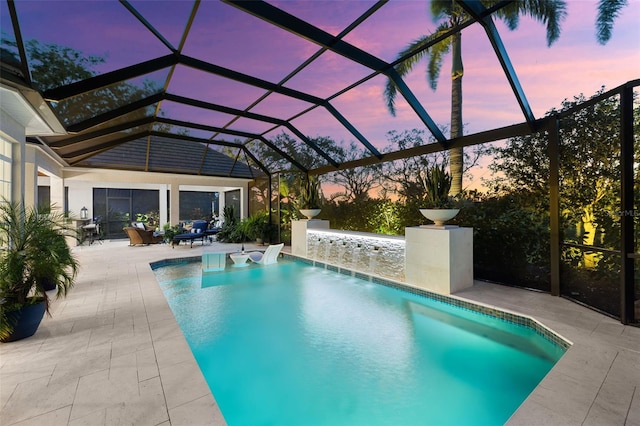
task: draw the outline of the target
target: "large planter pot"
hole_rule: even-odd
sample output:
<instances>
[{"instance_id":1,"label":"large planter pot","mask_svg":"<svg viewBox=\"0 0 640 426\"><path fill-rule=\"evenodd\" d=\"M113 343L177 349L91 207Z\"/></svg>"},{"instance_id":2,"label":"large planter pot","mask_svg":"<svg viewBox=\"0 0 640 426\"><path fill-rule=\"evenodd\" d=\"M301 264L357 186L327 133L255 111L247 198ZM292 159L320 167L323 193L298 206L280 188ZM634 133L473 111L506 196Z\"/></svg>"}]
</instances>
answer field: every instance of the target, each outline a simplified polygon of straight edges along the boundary
<instances>
[{"instance_id":1,"label":"large planter pot","mask_svg":"<svg viewBox=\"0 0 640 426\"><path fill-rule=\"evenodd\" d=\"M428 219L434 222L434 226L444 226L445 222L452 219L459 213L459 209L420 209L421 214Z\"/></svg>"},{"instance_id":2,"label":"large planter pot","mask_svg":"<svg viewBox=\"0 0 640 426\"><path fill-rule=\"evenodd\" d=\"M300 213L307 217L307 219L311 220L321 212L321 209L300 209Z\"/></svg>"},{"instance_id":3,"label":"large planter pot","mask_svg":"<svg viewBox=\"0 0 640 426\"><path fill-rule=\"evenodd\" d=\"M15 311L11 311L7 313L8 320L15 323L13 331L7 338L0 340L2 342L10 342L20 340L32 336L37 330L45 312L45 301L40 301L42 302L26 306L21 309Z\"/></svg>"},{"instance_id":4,"label":"large planter pot","mask_svg":"<svg viewBox=\"0 0 640 426\"><path fill-rule=\"evenodd\" d=\"M44 278L40 280L40 284L45 292L46 291L56 290L57 287L56 282L48 278Z\"/></svg>"}]
</instances>

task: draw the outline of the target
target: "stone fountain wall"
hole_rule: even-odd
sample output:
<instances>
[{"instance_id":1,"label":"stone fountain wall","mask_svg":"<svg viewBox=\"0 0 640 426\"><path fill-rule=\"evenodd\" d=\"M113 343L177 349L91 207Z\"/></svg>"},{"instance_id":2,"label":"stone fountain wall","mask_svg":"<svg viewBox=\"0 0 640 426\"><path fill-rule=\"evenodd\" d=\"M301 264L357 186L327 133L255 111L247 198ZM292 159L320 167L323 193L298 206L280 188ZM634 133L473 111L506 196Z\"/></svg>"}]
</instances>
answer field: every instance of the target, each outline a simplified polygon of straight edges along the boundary
<instances>
[{"instance_id":1,"label":"stone fountain wall","mask_svg":"<svg viewBox=\"0 0 640 426\"><path fill-rule=\"evenodd\" d=\"M360 273L406 283L440 294L450 294L473 286L473 229L450 226L426 226L406 228L404 237L349 231L331 230L327 220L300 220L292 222L292 254L344 271Z\"/></svg>"},{"instance_id":2,"label":"stone fountain wall","mask_svg":"<svg viewBox=\"0 0 640 426\"><path fill-rule=\"evenodd\" d=\"M403 237L383 236L372 234L344 231L307 229L307 258L317 261L368 274L375 275L400 281L404 281L405 275L405 242Z\"/></svg>"}]
</instances>

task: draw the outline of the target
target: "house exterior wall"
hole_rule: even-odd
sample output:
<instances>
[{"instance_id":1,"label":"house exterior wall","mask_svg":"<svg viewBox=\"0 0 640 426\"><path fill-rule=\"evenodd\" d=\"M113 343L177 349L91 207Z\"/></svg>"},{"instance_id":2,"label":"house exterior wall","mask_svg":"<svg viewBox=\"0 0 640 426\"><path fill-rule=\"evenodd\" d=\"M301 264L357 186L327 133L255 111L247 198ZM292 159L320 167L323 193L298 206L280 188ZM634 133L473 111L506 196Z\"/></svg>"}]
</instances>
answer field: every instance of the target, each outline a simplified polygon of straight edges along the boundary
<instances>
[{"instance_id":1,"label":"house exterior wall","mask_svg":"<svg viewBox=\"0 0 640 426\"><path fill-rule=\"evenodd\" d=\"M245 218L248 211L248 179L237 179L200 176L180 175L161 173L96 169L66 168L63 172L64 183L69 189L69 211L78 215L81 208L86 207L89 211L89 217L93 217L92 207L93 188L149 189L159 191L160 219L160 227L166 223L177 224L180 219L179 206L179 191L202 191L223 193L226 191L240 189L242 196L242 207L241 216ZM166 217L167 191L171 191L169 204L171 217Z\"/></svg>"},{"instance_id":2,"label":"house exterior wall","mask_svg":"<svg viewBox=\"0 0 640 426\"><path fill-rule=\"evenodd\" d=\"M51 156L39 146L27 144L23 127L21 134L19 124L12 129L5 126L10 121L2 122L3 129L0 135L4 144L10 144L11 155L7 162L10 174L9 190L2 194L5 198L15 201L24 201L26 206L31 207L37 204L37 184L50 185L52 205L62 209L65 199L65 187L68 187L68 204L67 209L71 216L78 216L82 207L87 207L89 217L93 217L93 188L150 189L159 191L159 198L161 226L167 223L177 224L180 219L179 204L179 191L192 191L223 192L240 189L242 198L241 209L241 217L246 217L248 213L248 179L238 179L145 172L98 169L89 169L66 167ZM167 190L171 197L169 203L171 217L167 217ZM221 210L224 206L223 201L224 197L221 197ZM22 138L22 142L15 141L15 137ZM38 176L38 171L47 177Z\"/></svg>"},{"instance_id":3,"label":"house exterior wall","mask_svg":"<svg viewBox=\"0 0 640 426\"><path fill-rule=\"evenodd\" d=\"M0 195L12 201L23 201L27 207L35 207L37 203L37 188L39 182L50 187L51 203L57 207L62 208L65 202L65 188L68 188L68 210L70 214L78 216L82 207L87 207L89 217L93 217L93 188L144 189L158 190L161 218L161 225L168 223L177 224L180 218L179 207L179 194L181 190L216 192L223 194L228 191L240 189L241 195L241 217L246 217L248 213L248 186L250 179L225 178L174 174L100 169L89 169L70 167L58 158L48 147L27 143L27 136L63 134L65 129L57 122L53 113L41 115L46 108L34 107L17 88L5 85L4 79L0 88L3 95L3 101L0 105L0 159L2 163L0 186ZM167 217L167 191L170 191L169 209L171 217ZM46 105L42 99L38 97L39 104Z\"/></svg>"},{"instance_id":4,"label":"house exterior wall","mask_svg":"<svg viewBox=\"0 0 640 426\"><path fill-rule=\"evenodd\" d=\"M24 174L23 159L25 155L25 127L8 114L4 110L0 109L0 139L5 147L9 143L7 153L9 156L2 157L10 157L11 162L8 168L8 174L10 177L10 184L3 186L1 195L8 200L13 201L21 201L24 193L25 178Z\"/></svg>"}]
</instances>

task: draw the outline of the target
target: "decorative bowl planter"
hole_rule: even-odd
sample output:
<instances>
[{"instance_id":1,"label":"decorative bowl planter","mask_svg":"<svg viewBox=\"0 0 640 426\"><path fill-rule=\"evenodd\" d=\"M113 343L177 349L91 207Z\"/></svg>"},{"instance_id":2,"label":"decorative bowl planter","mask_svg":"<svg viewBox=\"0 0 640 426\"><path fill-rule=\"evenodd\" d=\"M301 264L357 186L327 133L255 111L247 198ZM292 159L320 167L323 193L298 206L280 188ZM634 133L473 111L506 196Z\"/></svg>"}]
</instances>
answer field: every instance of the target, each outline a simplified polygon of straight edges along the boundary
<instances>
[{"instance_id":1,"label":"decorative bowl planter","mask_svg":"<svg viewBox=\"0 0 640 426\"><path fill-rule=\"evenodd\" d=\"M420 209L421 214L429 220L433 221L435 226L444 226L445 222L452 219L459 213L460 209Z\"/></svg>"},{"instance_id":2,"label":"decorative bowl planter","mask_svg":"<svg viewBox=\"0 0 640 426\"><path fill-rule=\"evenodd\" d=\"M314 218L313 217L317 216L321 211L321 209L300 209L300 213L305 216L310 220Z\"/></svg>"}]
</instances>

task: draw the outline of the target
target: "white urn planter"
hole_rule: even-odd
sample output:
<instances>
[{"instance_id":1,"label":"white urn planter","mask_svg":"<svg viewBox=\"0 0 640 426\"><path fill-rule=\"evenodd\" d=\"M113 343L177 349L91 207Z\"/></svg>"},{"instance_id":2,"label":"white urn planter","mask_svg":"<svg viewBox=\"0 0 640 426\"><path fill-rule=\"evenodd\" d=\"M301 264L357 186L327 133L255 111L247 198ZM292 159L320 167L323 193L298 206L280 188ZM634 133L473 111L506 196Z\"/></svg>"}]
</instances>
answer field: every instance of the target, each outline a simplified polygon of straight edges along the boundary
<instances>
[{"instance_id":1,"label":"white urn planter","mask_svg":"<svg viewBox=\"0 0 640 426\"><path fill-rule=\"evenodd\" d=\"M445 222L452 219L459 213L460 209L420 209L421 214L429 220L433 221L435 226L444 226Z\"/></svg>"},{"instance_id":2,"label":"white urn planter","mask_svg":"<svg viewBox=\"0 0 640 426\"><path fill-rule=\"evenodd\" d=\"M310 220L314 218L316 216L321 212L321 209L300 209L300 213L305 216Z\"/></svg>"}]
</instances>

